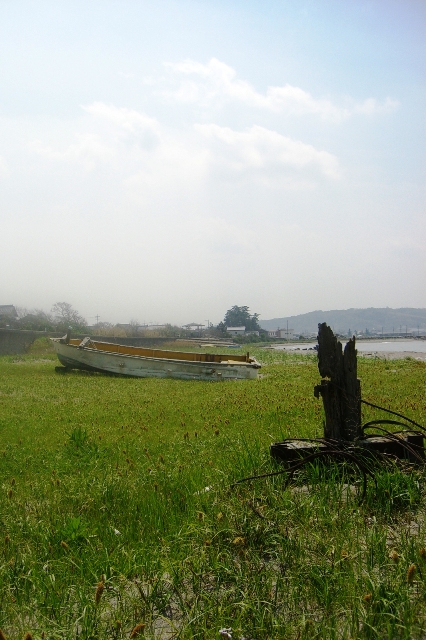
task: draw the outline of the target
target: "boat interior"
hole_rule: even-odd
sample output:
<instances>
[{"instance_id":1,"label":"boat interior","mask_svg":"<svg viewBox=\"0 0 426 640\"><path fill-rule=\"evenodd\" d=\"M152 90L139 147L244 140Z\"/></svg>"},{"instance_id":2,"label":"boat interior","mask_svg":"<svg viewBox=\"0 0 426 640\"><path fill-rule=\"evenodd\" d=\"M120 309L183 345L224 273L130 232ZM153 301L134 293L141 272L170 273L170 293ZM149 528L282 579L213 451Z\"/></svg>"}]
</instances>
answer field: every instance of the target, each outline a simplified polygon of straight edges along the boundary
<instances>
[{"instance_id":1,"label":"boat interior","mask_svg":"<svg viewBox=\"0 0 426 640\"><path fill-rule=\"evenodd\" d=\"M68 341L65 337L55 340L83 349L90 349L123 355L154 358L182 360L195 362L218 363L222 362L249 363L255 362L253 358L250 358L249 353L243 355L233 354L231 358L229 354L217 354L190 352L186 352L146 348L91 340L89 337L83 339L69 338Z\"/></svg>"}]
</instances>

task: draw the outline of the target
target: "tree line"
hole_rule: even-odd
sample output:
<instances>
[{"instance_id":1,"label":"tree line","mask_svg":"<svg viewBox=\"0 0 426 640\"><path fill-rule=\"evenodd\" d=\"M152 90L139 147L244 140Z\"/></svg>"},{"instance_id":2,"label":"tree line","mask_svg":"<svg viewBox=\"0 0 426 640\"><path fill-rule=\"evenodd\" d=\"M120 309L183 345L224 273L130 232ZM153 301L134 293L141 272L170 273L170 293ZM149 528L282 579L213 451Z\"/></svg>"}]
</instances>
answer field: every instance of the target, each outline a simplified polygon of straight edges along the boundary
<instances>
[{"instance_id":1,"label":"tree line","mask_svg":"<svg viewBox=\"0 0 426 640\"><path fill-rule=\"evenodd\" d=\"M0 328L56 332L67 331L69 327L76 333L93 333L106 336L133 336L144 335L146 331L135 319L126 324L116 324L108 322L99 322L89 327L87 320L68 302L56 302L49 313L39 309L29 310L21 308L17 308L17 315L0 315ZM211 325L203 332L213 336L222 337L227 336L227 327L245 327L245 332L259 332L261 337L266 334L259 325L259 313L251 314L248 306L239 306L235 305L226 311L223 320L216 325ZM175 338L193 336L195 332L171 324L167 324L154 331L150 330L149 335L153 337L171 337Z\"/></svg>"},{"instance_id":2,"label":"tree line","mask_svg":"<svg viewBox=\"0 0 426 640\"><path fill-rule=\"evenodd\" d=\"M85 318L67 302L56 302L49 313L39 309L29 310L18 307L16 315L8 315L2 314L0 317L0 327L25 330L46 331L65 331L70 327L77 332L83 332L87 327L87 322Z\"/></svg>"}]
</instances>

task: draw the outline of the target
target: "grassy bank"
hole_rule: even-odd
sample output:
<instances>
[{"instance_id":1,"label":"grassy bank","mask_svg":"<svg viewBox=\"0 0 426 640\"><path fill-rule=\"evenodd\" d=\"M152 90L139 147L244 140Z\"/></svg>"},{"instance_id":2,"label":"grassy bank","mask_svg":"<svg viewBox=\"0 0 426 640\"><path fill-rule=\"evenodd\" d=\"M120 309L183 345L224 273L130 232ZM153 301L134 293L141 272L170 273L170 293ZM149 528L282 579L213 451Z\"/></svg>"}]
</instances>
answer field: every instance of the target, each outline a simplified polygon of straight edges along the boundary
<instances>
[{"instance_id":1,"label":"grassy bank","mask_svg":"<svg viewBox=\"0 0 426 640\"><path fill-rule=\"evenodd\" d=\"M249 348L263 365L261 380L220 383L121 378L78 372L55 374L55 357L42 341L26 357L0 357L0 627L8 639L21 638L30 631L34 638L128 638L137 624L146 637L217 638L220 627L233 627L233 638L421 638L426 631L426 540L424 474L383 471L369 487L366 500L359 506L356 481L330 468L328 483L316 468L299 477L295 486L283 491L284 476L229 488L238 478L275 469L269 457L269 443L289 436L310 437L322 434L322 406L313 396L313 387L319 380L315 356L297 356ZM386 361L358 359L364 397L426 423L426 365L412 360ZM368 410L364 419L379 417L376 411Z\"/></svg>"}]
</instances>

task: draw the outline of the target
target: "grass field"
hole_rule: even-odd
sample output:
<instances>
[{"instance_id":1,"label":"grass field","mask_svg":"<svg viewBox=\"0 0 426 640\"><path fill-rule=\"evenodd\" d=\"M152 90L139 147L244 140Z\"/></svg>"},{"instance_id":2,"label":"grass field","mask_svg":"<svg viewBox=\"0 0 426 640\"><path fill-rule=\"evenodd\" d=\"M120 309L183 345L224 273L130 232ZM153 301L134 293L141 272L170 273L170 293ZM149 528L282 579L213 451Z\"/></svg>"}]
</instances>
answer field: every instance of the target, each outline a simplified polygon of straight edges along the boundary
<instances>
[{"instance_id":1,"label":"grass field","mask_svg":"<svg viewBox=\"0 0 426 640\"><path fill-rule=\"evenodd\" d=\"M219 383L113 377L74 371L66 375L55 374L56 360L47 343L40 340L27 356L0 357L0 627L8 640L20 639L30 632L33 639L178 638L219 638L218 629L232 626L234 639L369 638L424 638L426 634L426 540L424 472L387 470L377 474L377 488L370 482L365 502L359 504L356 478L332 466L325 472L314 466L302 474L284 491L285 475L230 487L239 478L276 469L269 455L269 443L291 436L310 437L322 434L322 405L313 396L313 386L320 381L315 356L298 356L249 348L263 366L260 380ZM410 360L387 361L358 359L363 397L426 424L426 364ZM384 416L373 409L364 412L365 420Z\"/></svg>"}]
</instances>

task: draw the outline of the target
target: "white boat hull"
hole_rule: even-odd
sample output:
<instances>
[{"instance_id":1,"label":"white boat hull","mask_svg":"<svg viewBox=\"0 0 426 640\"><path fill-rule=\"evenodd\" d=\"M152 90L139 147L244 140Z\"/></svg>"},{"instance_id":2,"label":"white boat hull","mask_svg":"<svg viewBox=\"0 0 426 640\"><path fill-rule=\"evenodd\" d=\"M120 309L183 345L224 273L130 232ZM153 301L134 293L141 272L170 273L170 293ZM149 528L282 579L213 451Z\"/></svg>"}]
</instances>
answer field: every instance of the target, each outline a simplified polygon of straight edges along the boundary
<instances>
[{"instance_id":1,"label":"white boat hull","mask_svg":"<svg viewBox=\"0 0 426 640\"><path fill-rule=\"evenodd\" d=\"M219 356L210 354L186 353L144 349L106 343L87 341L84 346L80 340L73 340L66 344L64 339L51 338L52 342L59 360L64 367L71 369L79 369L118 374L136 377L151 377L217 381L229 379L256 379L260 365L255 359L244 356ZM153 352L154 356L140 355L145 352ZM203 361L203 357L208 359ZM217 361L207 361L210 359Z\"/></svg>"}]
</instances>

